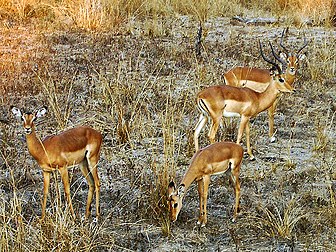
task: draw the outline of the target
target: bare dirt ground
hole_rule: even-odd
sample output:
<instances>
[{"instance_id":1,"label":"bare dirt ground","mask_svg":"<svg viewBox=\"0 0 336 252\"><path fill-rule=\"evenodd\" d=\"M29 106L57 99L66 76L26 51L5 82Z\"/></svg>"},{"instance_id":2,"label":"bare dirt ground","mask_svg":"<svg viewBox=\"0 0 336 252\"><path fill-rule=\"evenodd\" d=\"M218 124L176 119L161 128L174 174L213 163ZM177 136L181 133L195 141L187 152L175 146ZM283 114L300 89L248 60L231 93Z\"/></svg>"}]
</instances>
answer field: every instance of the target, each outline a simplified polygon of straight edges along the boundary
<instances>
[{"instance_id":1,"label":"bare dirt ground","mask_svg":"<svg viewBox=\"0 0 336 252\"><path fill-rule=\"evenodd\" d=\"M99 170L102 185L101 196L102 221L92 229L100 235L90 237L96 242L95 250L184 251L334 251L336 247L336 213L335 206L336 179L335 164L336 142L335 120L336 96L335 61L336 29L317 27L291 28L286 43L290 48L298 48L303 42L303 31L310 42L307 49L307 60L301 63L298 78L295 83L296 93L282 96L276 115L277 143L268 143L267 113L260 114L252 123L252 147L257 160L252 162L244 159L241 174L242 187L241 212L237 223L231 223L233 191L224 175L212 178L208 202L208 225L200 230L196 224L198 212L198 199L196 185L190 187L178 220L170 226L169 236L164 236L159 203L153 201L161 196L159 182L160 172L166 172L168 180L175 179L178 183L188 166L193 150L192 133L198 117L195 101L196 93L206 86L224 84L223 73L236 65L268 67L259 55L257 40L270 40L276 45L279 41L284 26L248 26L230 23L230 19L220 18L206 22L201 61L195 58L194 45L198 23L185 17L179 17L174 20L163 20L155 31L138 23L127 36L105 33L91 34L83 32L37 32L31 27L3 27L0 37L0 99L1 107L0 138L0 193L2 201L9 204L14 189L21 199L24 222L36 230L41 208L42 176L37 164L28 153L21 126L10 113L11 104L33 110L43 105L48 105L49 113L45 119L37 122L37 132L42 137L81 124L90 125L104 133L104 142ZM79 215L83 215L87 189L79 170L74 167L71 187L75 207ZM233 139L237 131L234 127L228 135L220 128L220 138ZM50 200L55 201L58 178L55 174ZM35 245L27 238L25 248L32 250ZM201 146L207 145L206 133L202 133ZM55 210L52 204L47 208L51 219ZM279 230L287 227L288 235L281 235Z\"/></svg>"}]
</instances>

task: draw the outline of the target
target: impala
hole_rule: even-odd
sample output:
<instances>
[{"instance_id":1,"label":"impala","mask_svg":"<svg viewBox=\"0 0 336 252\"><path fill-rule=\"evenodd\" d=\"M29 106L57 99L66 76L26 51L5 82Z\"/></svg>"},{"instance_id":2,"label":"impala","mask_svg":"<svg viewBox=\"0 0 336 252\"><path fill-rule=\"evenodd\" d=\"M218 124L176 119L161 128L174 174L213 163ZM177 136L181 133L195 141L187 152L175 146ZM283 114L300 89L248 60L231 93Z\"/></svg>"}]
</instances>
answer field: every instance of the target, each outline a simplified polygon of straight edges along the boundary
<instances>
[{"instance_id":1,"label":"impala","mask_svg":"<svg viewBox=\"0 0 336 252\"><path fill-rule=\"evenodd\" d=\"M228 85L238 87L248 87L258 92L263 92L272 80L272 76L270 74L270 70L266 69L255 68L247 67L235 67L229 71L224 75L225 83ZM273 52L274 57L281 63L282 67L283 76L285 80L288 84L292 86L295 79L298 67L299 61L304 59L305 55L300 52L309 44L304 36L304 43L296 53L292 53L284 46L283 41L285 30L285 28L282 33L280 44L284 51L278 55L274 53L273 48L271 48ZM272 105L268 108L269 126L269 133L270 141L272 142L276 141L274 130L274 115L279 99L276 99Z\"/></svg>"},{"instance_id":2,"label":"impala","mask_svg":"<svg viewBox=\"0 0 336 252\"><path fill-rule=\"evenodd\" d=\"M67 201L72 215L75 219L75 215L71 201L68 168L74 165L80 165L81 170L89 185L85 216L88 218L90 214L92 201L94 192L96 197L96 213L97 219L100 215L99 199L100 197L100 183L98 175L97 166L99 158L102 141L102 135L97 131L91 128L82 126L71 129L57 135L47 136L42 142L36 135L34 123L36 119L45 115L47 109L43 108L32 113L22 113L17 107L12 107L12 111L15 116L22 119L24 129L26 136L26 140L29 152L37 162L41 168L43 173L43 193L42 212L41 219L44 219L45 215L47 197L50 184L50 180L51 172L55 170L59 171L61 176Z\"/></svg>"},{"instance_id":3,"label":"impala","mask_svg":"<svg viewBox=\"0 0 336 252\"><path fill-rule=\"evenodd\" d=\"M281 68L274 62L266 58L264 54L263 54L261 42L259 41L261 55L265 61L273 65L273 69L270 73L272 78L268 83L267 87L264 91L260 93L246 87L235 87L226 85L209 87L199 92L197 96L197 105L201 113L199 120L195 128L194 139L196 152L199 148L198 143L198 138L201 131L209 119L212 121L208 136L212 144L215 140L215 135L222 117L240 117L241 119L238 132L237 143L240 143L245 129L246 133L247 152L252 160L254 159L250 145L250 129L249 122L250 118L269 108L274 102L280 92L292 92L293 88L283 79L281 72Z\"/></svg>"},{"instance_id":4,"label":"impala","mask_svg":"<svg viewBox=\"0 0 336 252\"><path fill-rule=\"evenodd\" d=\"M243 148L238 144L230 142L220 142L209 145L205 148L200 150L194 154L191 163L177 190L173 181L168 185L168 204L170 215L170 219L175 222L182 207L182 201L187 190L193 181L197 181L200 205L200 212L198 220L198 224L204 227L207 222L207 201L208 189L210 182L210 176L224 173L228 171L231 173L230 178L232 182L235 194L235 204L232 222L236 220L239 208L240 190L239 174L243 155Z\"/></svg>"}]
</instances>

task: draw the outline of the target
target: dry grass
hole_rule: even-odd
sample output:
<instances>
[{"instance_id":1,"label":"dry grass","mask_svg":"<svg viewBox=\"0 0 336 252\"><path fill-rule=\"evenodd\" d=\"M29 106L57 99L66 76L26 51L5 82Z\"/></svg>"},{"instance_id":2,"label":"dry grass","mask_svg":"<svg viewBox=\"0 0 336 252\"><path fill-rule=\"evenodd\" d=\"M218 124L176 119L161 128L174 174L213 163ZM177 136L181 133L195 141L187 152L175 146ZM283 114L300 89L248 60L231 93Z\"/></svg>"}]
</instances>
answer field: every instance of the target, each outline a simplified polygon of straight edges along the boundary
<instances>
[{"instance_id":1,"label":"dry grass","mask_svg":"<svg viewBox=\"0 0 336 252\"><path fill-rule=\"evenodd\" d=\"M231 15L239 15L242 13L248 13L247 16L253 16L263 14L269 12L274 15L279 16L288 15L290 23L300 25L310 22L317 24L324 24L329 25L335 21L335 4L333 0L305 1L301 0L297 1L286 0L260 1L240 1L236 0L228 2L223 0L209 1L204 0L166 1L153 1L126 0L120 1L114 0L110 1L104 0L65 0L61 1L51 0L21 0L17 1L9 0L0 0L0 15L7 20L6 25L10 26L13 20L23 23L34 21L35 25L46 28L78 28L88 30L115 30L117 33L122 31L121 27L128 23L132 22L134 18L147 19L151 20L160 17L173 17L178 14L181 15L190 15L203 22L209 18L216 16L226 15L228 12Z\"/></svg>"},{"instance_id":2,"label":"dry grass","mask_svg":"<svg viewBox=\"0 0 336 252\"><path fill-rule=\"evenodd\" d=\"M212 250L263 250L334 251L336 242L335 168L335 79L336 63L335 32L330 27L335 13L327 0L314 5L312 1L232 1L230 5L225 1L88 1L1 0L0 4L3 38L0 44L0 108L2 113L0 117L0 251L50 251L107 251L148 250L165 251ZM209 222L206 228L198 231L195 224L198 207L198 197L195 186L191 187L185 200L185 205L176 223L170 223L166 207L167 185L173 179L178 182L186 170L194 150L192 136L198 113L195 107L195 96L198 90L211 85L223 84L223 72L238 64L266 66L261 60L255 42L264 33L272 40L279 38L283 25L291 25L290 34L294 48L301 43L303 30L310 41L308 49L308 60L301 65L294 95L282 96L276 117L278 142L272 145L267 142L266 114L259 115L252 123L252 143L258 161L252 162L244 161L241 174L242 188L242 212L236 224L229 223L233 198L227 182L222 182L223 177L215 178L211 185L209 199ZM47 220L40 222L42 178L36 163L28 153L21 128L9 112L10 105L32 109L46 104L51 112L44 121L37 121L37 134L43 137L74 125L87 124L101 131L104 137L102 157L98 167L102 185L101 205L103 216L99 223L80 220L72 221L65 206L59 176L54 175L47 207ZM75 211L82 217L88 187L75 167L72 177L71 189ZM283 23L263 27L253 26L229 25L231 15L284 17ZM196 58L194 46L199 21L203 22L205 34L202 44L201 58ZM234 138L236 129L233 123L230 135L221 128L219 138ZM205 133L200 138L202 147L208 143ZM304 23L306 18L311 19L313 28Z\"/></svg>"}]
</instances>

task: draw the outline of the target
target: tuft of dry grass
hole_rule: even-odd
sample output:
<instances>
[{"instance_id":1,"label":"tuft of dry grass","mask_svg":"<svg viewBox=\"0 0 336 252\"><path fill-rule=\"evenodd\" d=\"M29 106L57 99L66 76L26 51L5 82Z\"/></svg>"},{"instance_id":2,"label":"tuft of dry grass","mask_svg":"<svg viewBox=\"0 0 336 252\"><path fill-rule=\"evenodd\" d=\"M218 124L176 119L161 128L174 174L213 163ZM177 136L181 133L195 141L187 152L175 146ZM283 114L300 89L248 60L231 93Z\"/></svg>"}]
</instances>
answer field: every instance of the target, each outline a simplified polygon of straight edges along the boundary
<instances>
[{"instance_id":1,"label":"tuft of dry grass","mask_svg":"<svg viewBox=\"0 0 336 252\"><path fill-rule=\"evenodd\" d=\"M260 216L251 216L251 217L255 223L254 224L259 230L267 236L279 239L291 239L293 235L295 228L301 220L301 219L308 218L310 214L305 211L304 207L300 206L298 199L293 198L286 202L278 202L270 204L267 206L260 206L259 211Z\"/></svg>"},{"instance_id":2,"label":"tuft of dry grass","mask_svg":"<svg viewBox=\"0 0 336 252\"><path fill-rule=\"evenodd\" d=\"M52 80L52 79L47 80L43 80L39 77L40 82L43 88L43 93L48 103L48 107L51 109L51 113L55 118L59 129L64 130L68 126L69 120L71 113L73 104L72 99L72 92L73 92L72 88L73 84L72 82L68 83L62 84ZM65 97L64 94L68 94Z\"/></svg>"}]
</instances>

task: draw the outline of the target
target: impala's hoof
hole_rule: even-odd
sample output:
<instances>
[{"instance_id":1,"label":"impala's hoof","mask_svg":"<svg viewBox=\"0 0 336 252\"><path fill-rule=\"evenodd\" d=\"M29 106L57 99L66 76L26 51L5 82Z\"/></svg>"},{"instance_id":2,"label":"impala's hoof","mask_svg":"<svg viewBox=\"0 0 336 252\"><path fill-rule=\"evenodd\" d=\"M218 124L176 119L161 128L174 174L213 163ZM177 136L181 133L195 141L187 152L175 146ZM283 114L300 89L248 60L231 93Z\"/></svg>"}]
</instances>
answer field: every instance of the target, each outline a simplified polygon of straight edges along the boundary
<instances>
[{"instance_id":1,"label":"impala's hoof","mask_svg":"<svg viewBox=\"0 0 336 252\"><path fill-rule=\"evenodd\" d=\"M205 227L206 224L200 221L197 221L197 225L201 226L200 227L200 228Z\"/></svg>"},{"instance_id":2,"label":"impala's hoof","mask_svg":"<svg viewBox=\"0 0 336 252\"><path fill-rule=\"evenodd\" d=\"M232 218L231 222L232 220L232 223L234 223L236 222L236 218Z\"/></svg>"},{"instance_id":3,"label":"impala's hoof","mask_svg":"<svg viewBox=\"0 0 336 252\"><path fill-rule=\"evenodd\" d=\"M276 141L276 137L272 136L271 138L270 136L270 141L271 143L275 143Z\"/></svg>"},{"instance_id":4,"label":"impala's hoof","mask_svg":"<svg viewBox=\"0 0 336 252\"><path fill-rule=\"evenodd\" d=\"M251 161L255 161L256 160L254 156L252 154L249 159Z\"/></svg>"}]
</instances>

